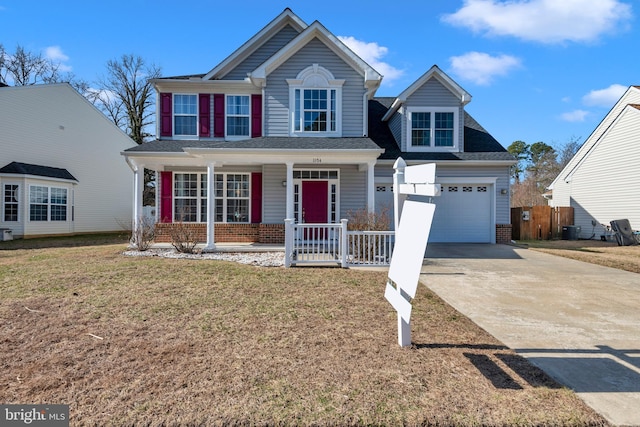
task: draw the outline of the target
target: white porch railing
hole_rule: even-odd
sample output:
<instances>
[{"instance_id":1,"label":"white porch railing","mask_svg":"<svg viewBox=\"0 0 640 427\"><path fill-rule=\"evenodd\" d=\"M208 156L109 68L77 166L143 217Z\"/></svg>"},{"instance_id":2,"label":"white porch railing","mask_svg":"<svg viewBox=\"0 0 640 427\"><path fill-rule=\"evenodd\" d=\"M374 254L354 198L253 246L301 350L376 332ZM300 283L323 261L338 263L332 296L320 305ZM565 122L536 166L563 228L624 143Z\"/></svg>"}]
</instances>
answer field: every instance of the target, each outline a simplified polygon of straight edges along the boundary
<instances>
[{"instance_id":1,"label":"white porch railing","mask_svg":"<svg viewBox=\"0 0 640 427\"><path fill-rule=\"evenodd\" d=\"M343 219L340 224L295 224L294 220L288 218L285 222L285 267L302 264L333 264L346 268L350 266L388 266L390 263L394 240L394 231L347 231L348 220Z\"/></svg>"}]
</instances>

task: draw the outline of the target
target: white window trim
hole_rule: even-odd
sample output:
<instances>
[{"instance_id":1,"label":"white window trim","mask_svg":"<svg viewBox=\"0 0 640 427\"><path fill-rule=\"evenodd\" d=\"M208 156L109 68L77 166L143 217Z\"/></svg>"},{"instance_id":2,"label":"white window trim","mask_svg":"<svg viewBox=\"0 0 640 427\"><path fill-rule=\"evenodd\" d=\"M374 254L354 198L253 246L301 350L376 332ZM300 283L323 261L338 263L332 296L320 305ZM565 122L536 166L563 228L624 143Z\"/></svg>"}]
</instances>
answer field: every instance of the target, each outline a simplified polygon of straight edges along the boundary
<instances>
[{"instance_id":1,"label":"white window trim","mask_svg":"<svg viewBox=\"0 0 640 427\"><path fill-rule=\"evenodd\" d=\"M338 137L342 136L342 88L345 82L345 79L335 79L332 73L325 68L317 64L313 64L300 72L295 79L288 79L286 80L289 85L289 136L319 137ZM336 127L335 131L317 132L305 132L302 125L300 131L295 131L295 113L296 109L295 100L295 90L318 89L329 91L336 90ZM301 96L300 102L303 103L304 96ZM330 102L330 92L327 100ZM299 111L303 111L302 104ZM303 113L300 120L303 120Z\"/></svg>"},{"instance_id":2,"label":"white window trim","mask_svg":"<svg viewBox=\"0 0 640 427\"><path fill-rule=\"evenodd\" d=\"M206 218L205 221L200 221L202 205L206 206L206 201L209 196L208 191L207 180L203 181L202 176L208 174L205 172L173 172L174 176L172 178L172 222L181 222L180 220L176 221L176 200L191 199L194 197L188 197L176 196L175 191L175 175L188 175L193 174L197 175L197 182L198 184L196 200L197 200L196 207L196 215L199 221L182 221L182 222L191 224L200 223L206 223ZM207 189L207 196L206 198L202 196L202 188ZM207 211L207 217L209 214Z\"/></svg>"},{"instance_id":3,"label":"white window trim","mask_svg":"<svg viewBox=\"0 0 640 427\"><path fill-rule=\"evenodd\" d=\"M27 195L28 199L28 203L26 204L27 210L27 221L35 223L66 223L74 220L70 214L70 207L72 210L71 197L71 189L67 187L61 187L39 184L29 184L28 188L29 190ZM31 220L31 195L32 187L42 187L47 188L47 220ZM54 189L66 190L66 204L63 205L59 204L53 204L51 201L51 190ZM52 206L65 206L66 214L66 220L51 220ZM38 205L44 205L44 203L38 203Z\"/></svg>"},{"instance_id":4,"label":"white window trim","mask_svg":"<svg viewBox=\"0 0 640 427\"><path fill-rule=\"evenodd\" d=\"M457 107L407 107L406 112L406 152L458 152L460 144L459 142L460 128L459 119L460 109ZM431 113L431 136L430 140L432 145L428 146L413 146L411 141L412 129L412 113L420 113L418 112ZM453 131L453 146L449 147L438 147L434 146L435 142L435 120L434 113L446 113L453 112L453 122L454 126Z\"/></svg>"},{"instance_id":5,"label":"white window trim","mask_svg":"<svg viewBox=\"0 0 640 427\"><path fill-rule=\"evenodd\" d=\"M198 94L190 93L172 93L172 130L173 138L177 140L191 140L199 138L200 120L199 107L199 98ZM194 135L190 135L176 134L176 130L175 119L176 116L190 116L192 115L179 114L177 115L175 111L175 95L188 96L195 96L196 100L196 132Z\"/></svg>"},{"instance_id":6,"label":"white window trim","mask_svg":"<svg viewBox=\"0 0 640 427\"><path fill-rule=\"evenodd\" d=\"M252 186L251 173L245 172L214 172L214 180L216 175L223 175L223 197L217 197L213 195L214 199L213 200L214 211L212 216L214 219L215 223L238 224L252 224ZM232 198L230 199L244 200L248 200L247 209L247 221L239 222L230 222L226 220L227 202L229 198L226 195L226 190L227 176L229 175L244 175L248 177L248 181L249 186L248 190L249 194L247 198ZM222 200L223 206L222 205L223 218L223 222L215 221L216 211L215 213L216 200Z\"/></svg>"},{"instance_id":7,"label":"white window trim","mask_svg":"<svg viewBox=\"0 0 640 427\"><path fill-rule=\"evenodd\" d=\"M251 95L244 93L228 93L224 95L224 128L225 140L233 141L236 140L245 140L251 138L252 130L252 115ZM249 101L248 105L249 107L249 111L248 116L249 120L248 135L229 135L228 132L227 120L228 116L227 110L228 104L228 97L236 97L234 96L246 97ZM233 117L245 117L241 116L233 115Z\"/></svg>"},{"instance_id":8,"label":"white window trim","mask_svg":"<svg viewBox=\"0 0 640 427\"><path fill-rule=\"evenodd\" d=\"M328 204L327 209L327 217L329 222L331 222L332 213L330 195L331 197L331 186L336 185L336 194L335 213L336 223L340 222L340 169L320 169L320 171L337 172L337 178L295 178L292 180L294 187L298 186L299 191L298 196L299 205L298 206L298 211L295 212L296 222L298 223L302 223L302 200L304 196L301 192L302 190L302 182L311 180L326 181L328 182L327 195L327 200ZM293 172L316 171L316 169L300 169L296 168Z\"/></svg>"},{"instance_id":9,"label":"white window trim","mask_svg":"<svg viewBox=\"0 0 640 427\"><path fill-rule=\"evenodd\" d=\"M17 182L2 182L1 191L3 192L1 193L2 201L1 222L6 223L16 224L21 222L22 212L23 207L21 205L21 183ZM17 221L5 221L5 211L7 203L5 200L5 186L16 186L18 187L15 192L15 196L17 200Z\"/></svg>"}]
</instances>

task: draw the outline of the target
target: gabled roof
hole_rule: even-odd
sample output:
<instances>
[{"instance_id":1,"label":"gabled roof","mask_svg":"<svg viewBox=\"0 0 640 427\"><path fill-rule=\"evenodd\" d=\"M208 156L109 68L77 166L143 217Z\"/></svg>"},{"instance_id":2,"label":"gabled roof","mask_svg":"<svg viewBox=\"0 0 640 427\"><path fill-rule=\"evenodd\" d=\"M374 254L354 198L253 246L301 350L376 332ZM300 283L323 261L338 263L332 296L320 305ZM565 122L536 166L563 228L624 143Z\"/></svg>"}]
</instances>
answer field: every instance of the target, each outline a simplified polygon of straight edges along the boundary
<instances>
[{"instance_id":1,"label":"gabled roof","mask_svg":"<svg viewBox=\"0 0 640 427\"><path fill-rule=\"evenodd\" d=\"M261 30L228 57L206 74L203 76L203 80L209 80L222 77L254 52L274 35L288 24L300 32L307 28L307 24L302 20L288 8L285 8L283 12L275 18Z\"/></svg>"},{"instance_id":2,"label":"gabled roof","mask_svg":"<svg viewBox=\"0 0 640 427\"><path fill-rule=\"evenodd\" d=\"M548 188L553 189L555 183L562 179L567 181L584 161L603 137L603 136L611 127L624 110L629 106L636 108L637 103L640 102L640 86L631 85L627 90L588 137L580 148L573 157L556 177Z\"/></svg>"},{"instance_id":3,"label":"gabled roof","mask_svg":"<svg viewBox=\"0 0 640 427\"><path fill-rule=\"evenodd\" d=\"M330 32L318 21L314 21L312 24L269 59L252 72L249 77L258 86L263 86L263 83L269 73L278 67L311 41L316 38L321 41L330 49L361 74L365 80L365 86L374 89L378 88L383 77L379 73L357 55L335 36Z\"/></svg>"},{"instance_id":4,"label":"gabled roof","mask_svg":"<svg viewBox=\"0 0 640 427\"><path fill-rule=\"evenodd\" d=\"M28 175L38 176L52 178L75 181L77 182L77 180L67 169L31 164L16 162L12 162L0 169L0 173L5 174Z\"/></svg>"},{"instance_id":5,"label":"gabled roof","mask_svg":"<svg viewBox=\"0 0 640 427\"><path fill-rule=\"evenodd\" d=\"M384 97L377 97L369 102L369 137L385 151L380 157L381 160L394 160L401 156L404 160L429 161L487 161L515 163L515 158L472 117L465 111L464 116L464 152L402 152L392 134L387 123L382 121L383 117L393 103L396 98Z\"/></svg>"},{"instance_id":6,"label":"gabled roof","mask_svg":"<svg viewBox=\"0 0 640 427\"><path fill-rule=\"evenodd\" d=\"M433 78L437 79L442 84L458 98L463 105L465 105L471 101L471 95L467 92L453 80L436 65L433 65L430 69L414 82L398 96L392 104L387 112L382 119L384 121L388 120L413 93L424 85L428 81Z\"/></svg>"}]
</instances>

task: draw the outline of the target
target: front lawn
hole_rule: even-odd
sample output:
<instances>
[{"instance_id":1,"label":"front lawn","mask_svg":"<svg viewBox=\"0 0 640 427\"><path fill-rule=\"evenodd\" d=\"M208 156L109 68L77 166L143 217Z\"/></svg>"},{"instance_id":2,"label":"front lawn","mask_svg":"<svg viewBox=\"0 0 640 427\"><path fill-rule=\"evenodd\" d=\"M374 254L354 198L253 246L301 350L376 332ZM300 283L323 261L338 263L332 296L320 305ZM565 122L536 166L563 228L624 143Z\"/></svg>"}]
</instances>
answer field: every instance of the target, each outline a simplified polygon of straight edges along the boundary
<instances>
[{"instance_id":1,"label":"front lawn","mask_svg":"<svg viewBox=\"0 0 640 427\"><path fill-rule=\"evenodd\" d=\"M397 344L395 312L383 297L386 272L351 269L258 267L229 262L123 256L124 243L91 246L77 245L6 250L0 245L0 367L0 403L57 403L70 405L71 425L421 425L606 425L605 421L576 397L439 299L424 286L419 286L412 317L414 347L401 349Z\"/></svg>"}]
</instances>

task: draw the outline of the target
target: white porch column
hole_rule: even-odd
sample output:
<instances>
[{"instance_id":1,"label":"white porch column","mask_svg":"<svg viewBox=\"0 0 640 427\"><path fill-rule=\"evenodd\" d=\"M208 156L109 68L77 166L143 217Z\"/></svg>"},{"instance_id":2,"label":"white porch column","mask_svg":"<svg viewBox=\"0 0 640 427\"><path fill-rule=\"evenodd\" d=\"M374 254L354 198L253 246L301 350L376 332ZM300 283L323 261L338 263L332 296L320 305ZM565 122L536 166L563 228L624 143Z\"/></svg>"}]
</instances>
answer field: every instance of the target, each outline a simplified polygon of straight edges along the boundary
<instances>
[{"instance_id":1,"label":"white porch column","mask_svg":"<svg viewBox=\"0 0 640 427\"><path fill-rule=\"evenodd\" d=\"M215 212L215 163L213 161L207 165L207 242L204 251L211 251L215 250L215 228L214 230Z\"/></svg>"},{"instance_id":2,"label":"white porch column","mask_svg":"<svg viewBox=\"0 0 640 427\"><path fill-rule=\"evenodd\" d=\"M293 174L293 162L287 162L286 165L286 219L294 219L294 197Z\"/></svg>"},{"instance_id":3,"label":"white porch column","mask_svg":"<svg viewBox=\"0 0 640 427\"><path fill-rule=\"evenodd\" d=\"M370 214L375 212L375 180L374 176L375 166L376 161L368 162L367 169L367 207Z\"/></svg>"},{"instance_id":4,"label":"white porch column","mask_svg":"<svg viewBox=\"0 0 640 427\"><path fill-rule=\"evenodd\" d=\"M138 164L134 171L134 189L133 212L133 222L132 220L133 231L137 230L140 225L141 220L143 215L143 201L144 179L144 165Z\"/></svg>"}]
</instances>

